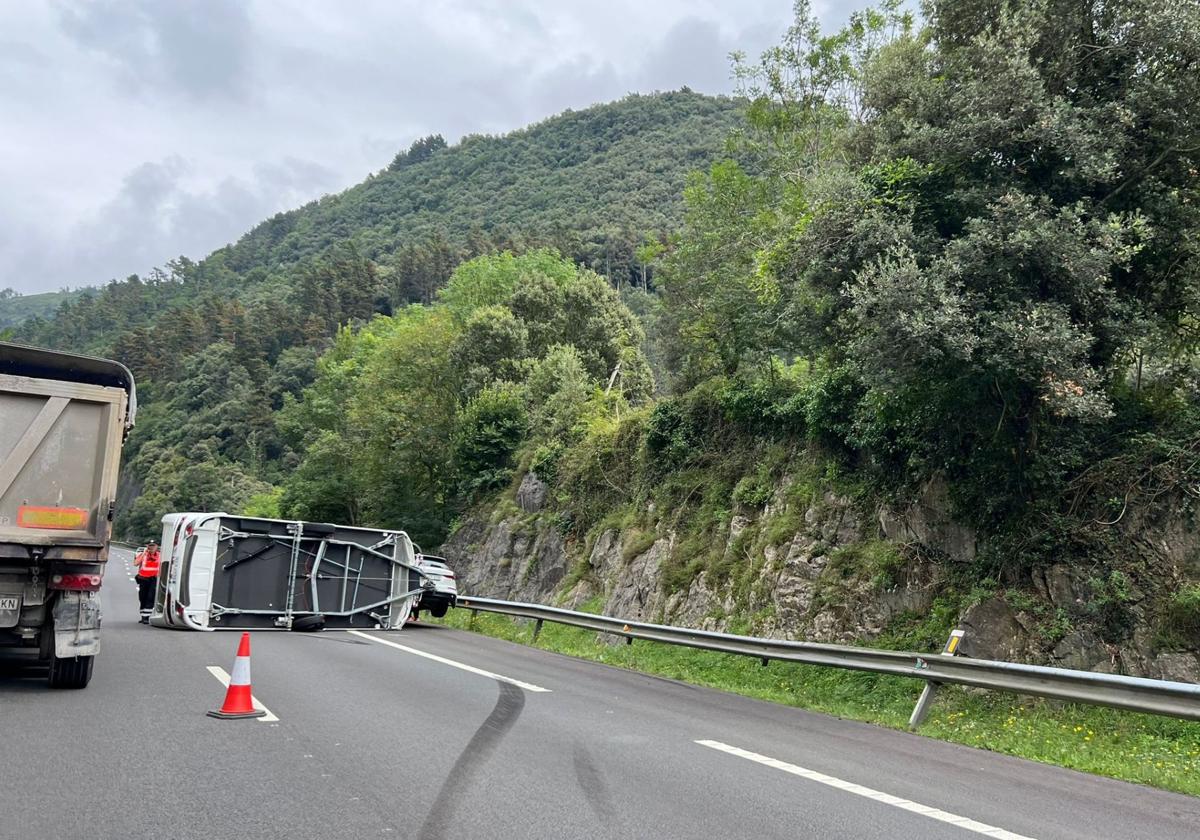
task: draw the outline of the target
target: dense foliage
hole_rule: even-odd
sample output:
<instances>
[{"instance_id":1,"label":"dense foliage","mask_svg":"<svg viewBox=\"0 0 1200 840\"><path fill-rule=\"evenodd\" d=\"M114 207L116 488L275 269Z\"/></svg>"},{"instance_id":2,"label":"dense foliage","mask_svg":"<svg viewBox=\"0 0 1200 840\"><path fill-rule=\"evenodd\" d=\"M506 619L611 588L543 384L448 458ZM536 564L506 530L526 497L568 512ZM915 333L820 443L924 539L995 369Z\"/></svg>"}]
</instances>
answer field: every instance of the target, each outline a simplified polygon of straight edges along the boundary
<instances>
[{"instance_id":1,"label":"dense foliage","mask_svg":"<svg viewBox=\"0 0 1200 840\"><path fill-rule=\"evenodd\" d=\"M808 435L887 488L902 490L937 474L949 480L962 517L991 533L1037 533L1042 545L1019 542L1024 559L1065 546L1046 538L1046 528L1075 479L1095 461L1145 450L1145 434L1182 443L1197 436L1195 347L1200 268L1200 6L1166 0L1107 2L926 2L920 30L896 2L857 16L843 32L823 37L803 2L784 44L738 69L751 102L740 162L723 161L690 182L685 230L674 241L661 282L674 328L677 387L683 390L722 378L773 381L773 359L804 359L808 370L791 393L762 411L779 415L778 431L799 422Z\"/></svg>"},{"instance_id":2,"label":"dense foliage","mask_svg":"<svg viewBox=\"0 0 1200 840\"><path fill-rule=\"evenodd\" d=\"M564 532L583 538L622 509L649 530L648 510L680 533L663 572L680 586L701 567L726 573L736 553L715 550L732 509L765 510L785 474L796 497L818 493L798 454L866 493L907 496L934 477L947 485L959 516L984 536L981 575L1020 571L1043 559L1110 550L1102 527L1139 500L1196 492L1200 425L1195 357L1200 254L1200 6L1168 0L929 1L918 24L896 1L854 16L842 32L822 35L804 1L782 45L735 67L748 109L721 156L717 137L733 125L733 102L680 93L638 98L551 120L505 138L422 139L358 188L271 220L198 265L182 260L146 279L133 278L64 306L52 321L25 324L19 338L115 352L149 381L147 414L131 446L135 502L127 528L144 531L162 508L223 504L299 517L403 526L428 543L439 539L468 505L531 469L551 486L551 511ZM785 516L745 537L771 544L802 525ZM183 459L205 467L182 481Z\"/></svg>"},{"instance_id":3,"label":"dense foliage","mask_svg":"<svg viewBox=\"0 0 1200 840\"><path fill-rule=\"evenodd\" d=\"M433 545L444 537L452 516L481 494L509 484L520 446L531 436L543 445L569 446L590 421L614 415L649 396L653 382L640 348L642 329L605 279L548 251L480 257L460 266L434 306L411 306L389 317L382 315L360 330L344 329L318 366L318 376L298 401L287 395L279 421L294 449L306 453L295 471L282 481L281 512L300 519L402 523L415 538Z\"/></svg>"},{"instance_id":4,"label":"dense foliage","mask_svg":"<svg viewBox=\"0 0 1200 840\"><path fill-rule=\"evenodd\" d=\"M52 315L62 302L78 296L79 292L63 291L21 295L10 288L0 289L0 331L34 318L44 318Z\"/></svg>"}]
</instances>

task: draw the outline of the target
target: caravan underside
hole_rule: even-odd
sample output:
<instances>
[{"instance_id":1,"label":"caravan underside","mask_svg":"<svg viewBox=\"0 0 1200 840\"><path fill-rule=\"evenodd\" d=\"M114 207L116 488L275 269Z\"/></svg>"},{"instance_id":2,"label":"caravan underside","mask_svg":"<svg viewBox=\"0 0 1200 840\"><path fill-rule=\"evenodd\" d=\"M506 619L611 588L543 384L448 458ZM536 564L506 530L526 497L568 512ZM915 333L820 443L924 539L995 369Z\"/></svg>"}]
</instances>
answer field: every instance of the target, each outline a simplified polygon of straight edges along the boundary
<instances>
[{"instance_id":1,"label":"caravan underside","mask_svg":"<svg viewBox=\"0 0 1200 840\"><path fill-rule=\"evenodd\" d=\"M322 627L401 628L422 588L423 577L415 565L412 543L403 532L313 523L230 516L226 514L172 514L164 517L164 557L151 624L180 629L318 629Z\"/></svg>"}]
</instances>

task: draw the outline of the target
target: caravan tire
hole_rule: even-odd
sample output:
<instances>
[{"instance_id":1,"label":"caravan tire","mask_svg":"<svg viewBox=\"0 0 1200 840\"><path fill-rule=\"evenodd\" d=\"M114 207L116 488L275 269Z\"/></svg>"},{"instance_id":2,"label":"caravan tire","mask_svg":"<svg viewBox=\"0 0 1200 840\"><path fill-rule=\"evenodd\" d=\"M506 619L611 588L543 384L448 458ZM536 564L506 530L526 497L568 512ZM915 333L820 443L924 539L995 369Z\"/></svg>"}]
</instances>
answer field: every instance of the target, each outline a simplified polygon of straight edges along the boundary
<instances>
[{"instance_id":1,"label":"caravan tire","mask_svg":"<svg viewBox=\"0 0 1200 840\"><path fill-rule=\"evenodd\" d=\"M325 617L322 615L310 615L301 617L293 620L290 630L298 632L312 632L322 630L325 624Z\"/></svg>"}]
</instances>

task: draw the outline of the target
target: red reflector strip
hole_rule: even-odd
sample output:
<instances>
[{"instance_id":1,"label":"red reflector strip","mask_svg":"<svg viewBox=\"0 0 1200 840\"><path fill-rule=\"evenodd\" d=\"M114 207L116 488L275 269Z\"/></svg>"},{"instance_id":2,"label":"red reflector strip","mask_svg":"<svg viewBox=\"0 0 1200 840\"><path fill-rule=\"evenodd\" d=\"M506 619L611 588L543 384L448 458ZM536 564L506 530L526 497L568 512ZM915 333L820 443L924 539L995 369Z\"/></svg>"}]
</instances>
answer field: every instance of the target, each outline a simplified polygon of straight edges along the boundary
<instances>
[{"instance_id":1,"label":"red reflector strip","mask_svg":"<svg viewBox=\"0 0 1200 840\"><path fill-rule=\"evenodd\" d=\"M75 508L45 507L23 505L18 508L17 523L18 527L23 528L59 530L86 530L89 518L89 514L87 510Z\"/></svg>"},{"instance_id":2,"label":"red reflector strip","mask_svg":"<svg viewBox=\"0 0 1200 840\"><path fill-rule=\"evenodd\" d=\"M70 573L66 574L54 574L50 579L49 588L61 590L82 591L96 591L101 587L102 576L98 574L83 573L79 574Z\"/></svg>"}]
</instances>

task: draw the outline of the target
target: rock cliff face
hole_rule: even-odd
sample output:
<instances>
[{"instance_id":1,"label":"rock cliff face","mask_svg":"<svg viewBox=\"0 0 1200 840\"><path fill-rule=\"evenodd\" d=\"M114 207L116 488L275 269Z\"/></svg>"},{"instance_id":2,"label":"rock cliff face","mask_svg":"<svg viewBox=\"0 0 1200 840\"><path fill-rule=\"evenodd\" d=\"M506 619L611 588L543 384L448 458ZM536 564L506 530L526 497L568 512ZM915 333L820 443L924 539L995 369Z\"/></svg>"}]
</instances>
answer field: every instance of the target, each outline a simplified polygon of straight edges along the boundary
<instances>
[{"instance_id":1,"label":"rock cliff face","mask_svg":"<svg viewBox=\"0 0 1200 840\"><path fill-rule=\"evenodd\" d=\"M1096 578L1097 571L1056 565L1036 572L1019 586L990 588L948 599L947 570L973 561L979 548L975 532L950 518L945 489L935 482L908 509L863 511L862 506L828 491L794 514L790 533L763 535L761 526L780 513L786 486L762 510L732 513L714 551L716 560L683 580L669 572L681 535L659 522L654 529L602 527L588 541L564 538L547 506L548 487L530 472L510 499L470 515L442 548L467 594L574 606L599 598L605 614L700 628L832 642L896 640L895 630L928 620L937 603L967 631L963 650L968 655L1200 682L1200 643L1168 650L1156 643L1156 598L1127 577ZM1182 514L1151 522L1132 520L1123 531L1148 578L1169 583L1200 578L1200 533Z\"/></svg>"}]
</instances>

